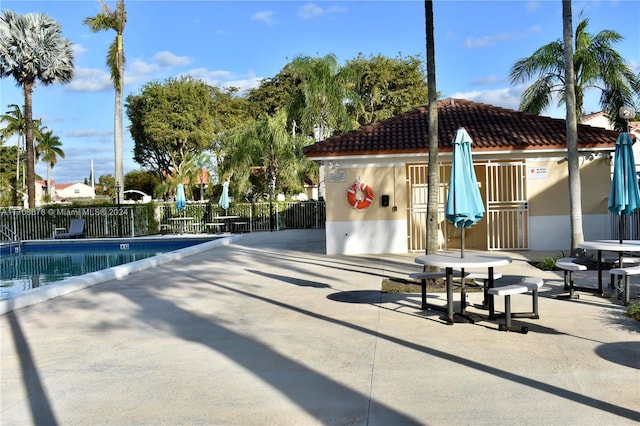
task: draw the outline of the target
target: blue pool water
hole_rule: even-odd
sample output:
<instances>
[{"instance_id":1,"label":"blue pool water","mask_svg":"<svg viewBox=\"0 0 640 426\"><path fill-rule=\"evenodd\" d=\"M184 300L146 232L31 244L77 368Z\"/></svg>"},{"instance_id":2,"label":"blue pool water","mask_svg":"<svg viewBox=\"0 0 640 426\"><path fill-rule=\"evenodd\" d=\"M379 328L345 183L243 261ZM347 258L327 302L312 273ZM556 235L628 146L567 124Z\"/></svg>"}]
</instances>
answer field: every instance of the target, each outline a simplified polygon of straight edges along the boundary
<instances>
[{"instance_id":1,"label":"blue pool water","mask_svg":"<svg viewBox=\"0 0 640 426\"><path fill-rule=\"evenodd\" d=\"M58 282L70 277L83 275L151 257L217 239L210 237L201 238L169 239L139 239L88 240L24 242L18 250L14 247L3 247L0 252L0 300L9 299L27 291Z\"/></svg>"}]
</instances>

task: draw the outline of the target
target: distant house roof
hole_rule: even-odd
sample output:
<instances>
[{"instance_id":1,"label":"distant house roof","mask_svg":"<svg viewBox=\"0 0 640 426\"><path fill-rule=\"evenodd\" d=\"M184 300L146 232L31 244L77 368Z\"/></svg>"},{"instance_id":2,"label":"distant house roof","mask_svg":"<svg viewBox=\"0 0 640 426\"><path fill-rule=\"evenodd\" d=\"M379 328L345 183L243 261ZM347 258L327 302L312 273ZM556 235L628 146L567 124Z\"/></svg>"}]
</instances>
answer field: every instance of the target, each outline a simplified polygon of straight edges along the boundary
<instances>
[{"instance_id":1,"label":"distant house roof","mask_svg":"<svg viewBox=\"0 0 640 426\"><path fill-rule=\"evenodd\" d=\"M439 151L451 151L451 141L456 130L460 127L465 127L473 140L473 151L534 150L566 150L566 133L565 120L535 115L462 99L449 98L438 101L438 127ZM309 145L302 150L307 157L328 157L335 156L428 153L428 106L423 106L382 121L363 126L358 129ZM619 133L578 123L579 149L609 148L613 147Z\"/></svg>"}]
</instances>

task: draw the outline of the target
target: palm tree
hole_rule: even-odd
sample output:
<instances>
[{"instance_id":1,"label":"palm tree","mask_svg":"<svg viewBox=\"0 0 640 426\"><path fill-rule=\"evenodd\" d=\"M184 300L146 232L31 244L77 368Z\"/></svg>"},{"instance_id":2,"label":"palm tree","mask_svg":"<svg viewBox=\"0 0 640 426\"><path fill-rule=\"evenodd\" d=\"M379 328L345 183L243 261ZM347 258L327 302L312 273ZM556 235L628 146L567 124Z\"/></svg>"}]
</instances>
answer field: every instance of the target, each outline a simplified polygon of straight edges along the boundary
<instances>
[{"instance_id":1,"label":"palm tree","mask_svg":"<svg viewBox=\"0 0 640 426\"><path fill-rule=\"evenodd\" d=\"M58 157L65 158L65 153L61 148L62 144L59 137L53 134L52 129L47 131L43 131L37 140L38 142L35 148L36 153L38 158L46 163L47 167L47 181L46 179L47 194L50 195L51 182L50 177L50 170L54 167L58 160Z\"/></svg>"},{"instance_id":2,"label":"palm tree","mask_svg":"<svg viewBox=\"0 0 640 426\"><path fill-rule=\"evenodd\" d=\"M594 36L587 31L589 20L585 18L580 20L575 31L575 49L573 57L573 68L575 76L576 115L578 119L584 114L583 106L585 93L591 89L597 89L601 91L600 105L614 123L616 129L620 130L624 129L624 121L618 117L618 110L622 105L635 106L635 101L640 91L640 79L626 61L612 46L624 38L618 33L611 30L603 30ZM554 94L559 94L559 105L565 103L565 90L566 90L563 41L557 40L538 49L529 57L517 61L510 70L510 79L512 83L525 82L537 76L536 80L524 92L521 99L520 109L531 113L538 114L549 105Z\"/></svg>"},{"instance_id":3,"label":"palm tree","mask_svg":"<svg viewBox=\"0 0 640 426\"><path fill-rule=\"evenodd\" d=\"M348 113L345 102L349 100L356 105L359 100L354 90L356 79L349 68L340 68L335 54L328 54L321 58L302 56L295 58L290 67L291 75L301 82L301 91L298 96L295 96L289 108L289 113L292 119L299 119L298 123L306 134L313 134L316 141L324 140L337 131L347 131L353 129L353 122ZM324 188L320 182L324 182L324 165L319 167L319 185L318 192L320 197L324 197Z\"/></svg>"},{"instance_id":4,"label":"palm tree","mask_svg":"<svg viewBox=\"0 0 640 426\"><path fill-rule=\"evenodd\" d=\"M116 196L123 200L124 182L123 159L123 103L122 99L123 93L124 68L125 60L123 46L123 33L127 20L127 16L124 4L124 0L119 0L114 10L109 9L104 0L100 0L102 7L102 12L93 17L88 17L83 20L83 24L88 25L92 32L96 32L108 30L112 30L116 31L116 37L112 44L109 46L106 63L111 73L111 79L113 83L115 91L114 141L115 179L119 185L121 193Z\"/></svg>"},{"instance_id":5,"label":"palm tree","mask_svg":"<svg viewBox=\"0 0 640 426\"><path fill-rule=\"evenodd\" d=\"M427 216L426 220L427 240L426 254L437 252L438 246L438 211L439 185L438 144L438 123L437 100L435 54L433 4L432 0L425 0L425 18L427 66L428 101L429 117L429 131L428 135L429 147L428 170L428 197Z\"/></svg>"},{"instance_id":6,"label":"palm tree","mask_svg":"<svg viewBox=\"0 0 640 426\"><path fill-rule=\"evenodd\" d=\"M566 139L567 149L570 214L571 234L571 249L572 255L578 255L579 244L584 241L582 222L581 195L581 184L578 145L576 96L576 82L573 64L575 63L572 45L572 7L571 0L563 0L563 58L565 78L566 128Z\"/></svg>"},{"instance_id":7,"label":"palm tree","mask_svg":"<svg viewBox=\"0 0 640 426\"><path fill-rule=\"evenodd\" d=\"M24 100L25 135L28 203L30 209L35 207L35 171L34 162L35 158L33 141L34 137L34 124L32 116L32 93L37 81L44 85L58 83L68 83L73 77L74 72L72 42L62 36L60 24L43 14L35 13L20 15L7 9L0 19L0 77L14 77L17 84L23 88Z\"/></svg>"},{"instance_id":8,"label":"palm tree","mask_svg":"<svg viewBox=\"0 0 640 426\"><path fill-rule=\"evenodd\" d=\"M290 67L293 77L301 80L302 95L294 100L291 110L293 116L301 116L300 125L308 132L313 132L316 141L323 140L329 137L337 130L350 130L353 124L345 106L345 100L356 101L357 96L353 89L355 85L355 79L347 68L340 68L335 54L328 54L321 58L315 58L303 56L295 58Z\"/></svg>"},{"instance_id":9,"label":"palm tree","mask_svg":"<svg viewBox=\"0 0 640 426\"><path fill-rule=\"evenodd\" d=\"M17 135L18 139L16 161L16 188L19 188L20 176L20 151L22 146L24 146L23 139L26 133L24 116L20 107L14 103L7 106L10 108L4 115L0 116L0 122L6 122L7 124L1 131L3 137L8 138Z\"/></svg>"},{"instance_id":10,"label":"palm tree","mask_svg":"<svg viewBox=\"0 0 640 426\"><path fill-rule=\"evenodd\" d=\"M292 142L292 136L287 130L287 113L283 110L279 110L273 117L269 117L235 130L231 138L231 144L226 151L230 153L224 160L224 174L230 178L234 176L237 190L241 192L250 192L250 177L251 171L258 167L265 171L267 178L267 185L269 189L269 200L271 208L275 193L281 182L293 182L296 178L296 167L297 162ZM273 231L273 222L269 225Z\"/></svg>"}]
</instances>

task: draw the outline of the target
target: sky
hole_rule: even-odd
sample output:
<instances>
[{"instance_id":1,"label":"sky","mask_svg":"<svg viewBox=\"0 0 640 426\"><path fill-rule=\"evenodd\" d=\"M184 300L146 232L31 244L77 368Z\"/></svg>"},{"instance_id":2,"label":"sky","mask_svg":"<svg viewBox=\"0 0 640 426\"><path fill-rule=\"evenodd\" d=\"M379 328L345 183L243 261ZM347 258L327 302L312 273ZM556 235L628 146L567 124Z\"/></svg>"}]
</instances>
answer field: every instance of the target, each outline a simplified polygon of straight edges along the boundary
<instances>
[{"instance_id":1,"label":"sky","mask_svg":"<svg viewBox=\"0 0 640 426\"><path fill-rule=\"evenodd\" d=\"M139 94L146 83L189 75L221 88L235 86L243 91L258 86L261 79L273 77L289 62L299 55L316 57L334 53L341 65L359 54L426 58L424 8L423 0L363 1L312 1L124 0L128 20L123 34L126 60L124 95ZM562 38L562 2L558 0L528 1L479 1L435 0L434 12L437 88L442 97L457 97L517 110L525 84L512 85L508 78L510 68L518 60L529 56L540 46ZM105 62L108 46L116 38L113 30L92 34L82 20L100 13L99 0L36 1L26 0L1 0L0 7L22 14L34 12L46 14L61 24L63 36L74 44L75 75L70 83L36 87L33 94L33 116L60 138L65 155L51 171L51 178L58 183L82 182L90 176L92 162L95 177L114 173L113 144L114 90ZM637 73L640 69L640 0L573 0L574 27L581 15L589 19L589 31L594 34L604 29L618 31L625 39L614 46ZM11 77L0 80L0 110L4 115L12 104L23 105L23 94ZM124 173L141 168L132 158L134 144L127 129L129 123L124 115ZM588 92L585 113L600 111L599 92ZM564 110L554 106L542 114L564 119ZM38 162L36 172L46 178L46 165ZM15 145L18 140L14 136L6 145ZM117 2L106 0L112 10Z\"/></svg>"}]
</instances>

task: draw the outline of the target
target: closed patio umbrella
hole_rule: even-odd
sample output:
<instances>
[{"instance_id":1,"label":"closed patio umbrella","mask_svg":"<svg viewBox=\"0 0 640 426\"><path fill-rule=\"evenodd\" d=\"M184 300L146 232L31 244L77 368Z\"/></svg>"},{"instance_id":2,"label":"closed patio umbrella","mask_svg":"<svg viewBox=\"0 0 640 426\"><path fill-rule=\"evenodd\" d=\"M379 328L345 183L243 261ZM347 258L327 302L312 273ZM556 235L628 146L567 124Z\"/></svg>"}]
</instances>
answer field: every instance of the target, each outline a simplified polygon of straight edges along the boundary
<instances>
[{"instance_id":1,"label":"closed patio umbrella","mask_svg":"<svg viewBox=\"0 0 640 426\"><path fill-rule=\"evenodd\" d=\"M640 206L640 193L635 166L635 161L630 134L623 131L616 140L613 174L608 205L609 212L620 216L619 227L619 240L622 244L624 229L624 216L633 214Z\"/></svg>"},{"instance_id":2,"label":"closed patio umbrella","mask_svg":"<svg viewBox=\"0 0 640 426\"><path fill-rule=\"evenodd\" d=\"M176 193L176 197L175 201L176 209L179 211L184 211L186 207L186 199L183 184L181 183L177 185Z\"/></svg>"},{"instance_id":3,"label":"closed patio umbrella","mask_svg":"<svg viewBox=\"0 0 640 426\"><path fill-rule=\"evenodd\" d=\"M225 215L227 215L227 210L229 207L230 202L229 198L228 189L229 181L224 181L223 186L222 193L219 200L219 206L223 208L225 211Z\"/></svg>"},{"instance_id":4,"label":"closed patio umbrella","mask_svg":"<svg viewBox=\"0 0 640 426\"><path fill-rule=\"evenodd\" d=\"M453 143L453 156L447 203L444 216L457 228L462 228L461 239L461 257L464 257L465 240L464 236L465 229L477 222L483 217L485 211L473 165L471 150L472 139L464 128L459 128L454 135Z\"/></svg>"}]
</instances>

